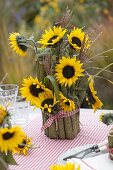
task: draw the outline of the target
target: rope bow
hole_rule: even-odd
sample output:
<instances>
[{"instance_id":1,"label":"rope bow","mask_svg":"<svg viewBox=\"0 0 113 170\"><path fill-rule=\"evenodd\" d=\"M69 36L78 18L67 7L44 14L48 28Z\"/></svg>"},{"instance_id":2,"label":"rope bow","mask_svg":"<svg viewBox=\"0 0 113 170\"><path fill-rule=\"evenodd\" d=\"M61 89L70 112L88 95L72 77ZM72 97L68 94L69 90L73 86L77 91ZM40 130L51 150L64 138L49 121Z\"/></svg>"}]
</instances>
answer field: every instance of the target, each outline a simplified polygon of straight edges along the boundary
<instances>
[{"instance_id":1,"label":"rope bow","mask_svg":"<svg viewBox=\"0 0 113 170\"><path fill-rule=\"evenodd\" d=\"M80 109L76 109L76 110L70 112L66 112L62 110L57 113L57 114L53 116L51 115L50 117L50 113L49 116L50 118L45 122L41 129L42 131L49 127L49 125L50 127L53 122L54 121L58 120L64 117L67 117L72 116L80 111L78 110ZM48 115L47 112L46 114Z\"/></svg>"}]
</instances>

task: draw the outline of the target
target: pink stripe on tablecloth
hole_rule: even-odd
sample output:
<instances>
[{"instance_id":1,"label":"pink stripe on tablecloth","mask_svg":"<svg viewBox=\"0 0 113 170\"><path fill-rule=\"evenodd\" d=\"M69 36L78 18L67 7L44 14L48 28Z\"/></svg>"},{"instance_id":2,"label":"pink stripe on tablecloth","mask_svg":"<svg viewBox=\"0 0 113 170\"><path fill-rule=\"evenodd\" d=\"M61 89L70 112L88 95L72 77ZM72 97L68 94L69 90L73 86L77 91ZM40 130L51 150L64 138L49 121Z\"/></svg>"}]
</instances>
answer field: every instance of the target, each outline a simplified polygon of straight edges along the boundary
<instances>
[{"instance_id":1,"label":"pink stripe on tablecloth","mask_svg":"<svg viewBox=\"0 0 113 170\"><path fill-rule=\"evenodd\" d=\"M54 140L47 138L44 134L44 132L41 132L41 128L42 124L41 117L32 121L27 127L26 125L25 132L26 132L28 136L32 138L34 143L41 146L40 147L40 148L33 149L29 151L29 156L21 156L15 155L16 162L20 165L16 166L10 166L10 170L49 170L50 165L54 164L58 161L57 160L61 153L65 152L69 149L77 146L86 145L84 144L98 143L106 139L108 132L111 127L110 126L108 127L100 122L99 121L99 116L101 112L97 111L99 112L94 113L90 110L86 112L85 112L82 110L81 109L80 116L80 120L81 124L82 124L80 133L79 133L75 139L71 140Z\"/></svg>"}]
</instances>

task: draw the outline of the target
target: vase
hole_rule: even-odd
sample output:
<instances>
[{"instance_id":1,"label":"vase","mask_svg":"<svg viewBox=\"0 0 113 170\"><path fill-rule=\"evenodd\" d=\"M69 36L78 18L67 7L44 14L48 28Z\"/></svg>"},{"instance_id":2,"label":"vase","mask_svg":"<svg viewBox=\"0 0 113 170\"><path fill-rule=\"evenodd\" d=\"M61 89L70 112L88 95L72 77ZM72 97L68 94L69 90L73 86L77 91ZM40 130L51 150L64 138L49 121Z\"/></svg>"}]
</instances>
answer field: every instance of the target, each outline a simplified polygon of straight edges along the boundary
<instances>
[{"instance_id":1,"label":"vase","mask_svg":"<svg viewBox=\"0 0 113 170\"><path fill-rule=\"evenodd\" d=\"M109 131L108 136L108 143L109 157L112 161L113 159L113 128Z\"/></svg>"},{"instance_id":2,"label":"vase","mask_svg":"<svg viewBox=\"0 0 113 170\"><path fill-rule=\"evenodd\" d=\"M58 114L62 115L62 111L58 113L54 116L51 116L55 114L53 113L50 114L52 115L45 114L47 113L42 112L43 123L43 127L45 125L44 131L45 135L51 139L74 139L80 131L79 120L79 110L76 110L71 113L73 114L68 114L67 112L63 112L63 114L64 116L57 116L57 114ZM65 116L66 114L68 116ZM57 119L54 118L57 117Z\"/></svg>"}]
</instances>

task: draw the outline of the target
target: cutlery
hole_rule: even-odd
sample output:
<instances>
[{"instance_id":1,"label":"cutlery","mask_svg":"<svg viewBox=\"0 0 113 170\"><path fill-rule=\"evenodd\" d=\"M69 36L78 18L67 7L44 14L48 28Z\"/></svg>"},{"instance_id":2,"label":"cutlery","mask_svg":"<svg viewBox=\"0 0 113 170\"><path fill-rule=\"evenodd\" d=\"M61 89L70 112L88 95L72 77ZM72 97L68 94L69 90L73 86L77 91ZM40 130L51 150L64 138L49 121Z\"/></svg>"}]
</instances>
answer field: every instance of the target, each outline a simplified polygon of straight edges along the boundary
<instances>
[{"instance_id":1,"label":"cutlery","mask_svg":"<svg viewBox=\"0 0 113 170\"><path fill-rule=\"evenodd\" d=\"M90 155L96 156L97 153L106 153L107 151L107 147L106 146L108 142L106 139L105 141L104 141L101 143L94 145L93 146L86 149L84 149L81 151L67 157L63 158L64 161L67 161L67 159L75 158L82 159L86 156L88 155L92 156Z\"/></svg>"}]
</instances>

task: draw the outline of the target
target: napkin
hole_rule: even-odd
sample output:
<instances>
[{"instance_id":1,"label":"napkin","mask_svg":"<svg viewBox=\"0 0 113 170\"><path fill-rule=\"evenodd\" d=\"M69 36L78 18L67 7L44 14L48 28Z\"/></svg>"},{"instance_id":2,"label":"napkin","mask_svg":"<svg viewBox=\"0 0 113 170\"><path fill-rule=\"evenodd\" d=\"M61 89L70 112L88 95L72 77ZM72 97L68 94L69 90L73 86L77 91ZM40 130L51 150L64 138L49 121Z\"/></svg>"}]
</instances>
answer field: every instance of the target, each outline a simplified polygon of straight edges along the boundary
<instances>
[{"instance_id":1,"label":"napkin","mask_svg":"<svg viewBox=\"0 0 113 170\"><path fill-rule=\"evenodd\" d=\"M93 157L85 158L82 160L76 158L70 159L69 158L68 162L76 163L81 165L81 170L92 170L90 169L95 170L113 170L113 161L109 159L109 157L108 153L100 155Z\"/></svg>"}]
</instances>

